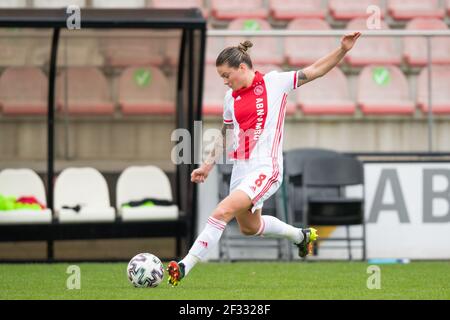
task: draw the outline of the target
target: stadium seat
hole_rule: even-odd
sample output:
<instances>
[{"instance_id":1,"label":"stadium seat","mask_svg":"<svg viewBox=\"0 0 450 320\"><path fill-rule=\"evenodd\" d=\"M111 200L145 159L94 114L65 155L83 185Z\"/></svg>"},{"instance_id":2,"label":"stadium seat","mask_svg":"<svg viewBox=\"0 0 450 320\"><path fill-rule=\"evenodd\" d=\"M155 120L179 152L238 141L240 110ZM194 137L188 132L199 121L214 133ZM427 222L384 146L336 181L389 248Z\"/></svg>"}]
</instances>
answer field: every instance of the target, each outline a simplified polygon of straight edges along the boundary
<instances>
[{"instance_id":1,"label":"stadium seat","mask_svg":"<svg viewBox=\"0 0 450 320\"><path fill-rule=\"evenodd\" d=\"M283 72L284 72L280 67L276 65L264 64L260 65L256 64L253 67L254 70L258 71L263 74L266 74L272 71ZM290 94L286 103L286 113L287 115L291 115L295 114L296 110L296 104L294 100L293 94Z\"/></svg>"},{"instance_id":2,"label":"stadium seat","mask_svg":"<svg viewBox=\"0 0 450 320\"><path fill-rule=\"evenodd\" d=\"M24 37L25 30L20 28L0 28L0 48L2 48L0 51L0 65L5 66L24 66L28 64L30 52L32 48L33 42L33 38Z\"/></svg>"},{"instance_id":3,"label":"stadium seat","mask_svg":"<svg viewBox=\"0 0 450 320\"><path fill-rule=\"evenodd\" d=\"M119 177L117 184L117 194L116 204L118 216L122 217L122 221L151 220L176 220L178 217L178 209L177 205L168 203L168 205L132 206L122 206L130 202L138 202L147 199L167 200L169 202L173 202L172 192L170 182L167 176L160 168L153 166L133 166L124 170Z\"/></svg>"},{"instance_id":4,"label":"stadium seat","mask_svg":"<svg viewBox=\"0 0 450 320\"><path fill-rule=\"evenodd\" d=\"M125 1L121 0L92 0L92 7L97 8L144 8L145 6L145 0L129 0Z\"/></svg>"},{"instance_id":5,"label":"stadium seat","mask_svg":"<svg viewBox=\"0 0 450 320\"><path fill-rule=\"evenodd\" d=\"M367 9L370 5L374 5L379 7L381 11L381 16L384 17L384 9L381 4L381 0L329 0L329 8L331 17L336 20L351 20L357 18L361 18L366 17L370 15L370 13L367 13Z\"/></svg>"},{"instance_id":6,"label":"stadium seat","mask_svg":"<svg viewBox=\"0 0 450 320\"><path fill-rule=\"evenodd\" d=\"M33 3L33 7L38 8L57 8L66 7L70 5L75 5L79 7L85 7L86 5L86 0L60 0L56 1L52 0L34 0Z\"/></svg>"},{"instance_id":7,"label":"stadium seat","mask_svg":"<svg viewBox=\"0 0 450 320\"><path fill-rule=\"evenodd\" d=\"M170 91L175 91L175 87L171 87L168 80L160 70L154 67L132 67L124 70L119 80L119 104L124 114L154 114L167 115L174 114L175 110L175 101L170 99Z\"/></svg>"},{"instance_id":8,"label":"stadium seat","mask_svg":"<svg viewBox=\"0 0 450 320\"><path fill-rule=\"evenodd\" d=\"M432 91L432 111L436 114L446 114L450 113L450 66L437 65L433 65L431 74L432 80L431 79ZM428 68L423 68L418 78L416 91L417 95L417 103L420 109L424 112L428 112Z\"/></svg>"},{"instance_id":9,"label":"stadium seat","mask_svg":"<svg viewBox=\"0 0 450 320\"><path fill-rule=\"evenodd\" d=\"M100 40L97 33L90 33L89 31L85 32L85 30L77 30L76 34L70 30L61 30L61 38L59 42L57 62L58 66L102 66L104 63L104 59L100 49ZM50 57L50 47L46 56Z\"/></svg>"},{"instance_id":10,"label":"stadium seat","mask_svg":"<svg viewBox=\"0 0 450 320\"><path fill-rule=\"evenodd\" d=\"M26 7L27 3L27 0L4 0L0 2L0 7L3 8L17 8Z\"/></svg>"},{"instance_id":11,"label":"stadium seat","mask_svg":"<svg viewBox=\"0 0 450 320\"><path fill-rule=\"evenodd\" d=\"M206 63L209 64L215 64L217 58L221 51L225 48L224 39L223 37L214 37L208 36L206 39ZM207 25L209 30L214 29L211 25Z\"/></svg>"},{"instance_id":12,"label":"stadium seat","mask_svg":"<svg viewBox=\"0 0 450 320\"><path fill-rule=\"evenodd\" d=\"M87 168L67 168L62 171L56 179L54 190L54 201L55 215L60 223L97 222L111 222L115 220L115 210L110 204L108 186L104 177L99 171L93 168L85 167Z\"/></svg>"},{"instance_id":13,"label":"stadium seat","mask_svg":"<svg viewBox=\"0 0 450 320\"><path fill-rule=\"evenodd\" d=\"M406 20L416 18L437 18L442 19L445 14L444 8L439 5L439 0L388 0L387 5L388 12L391 17L396 20Z\"/></svg>"},{"instance_id":14,"label":"stadium seat","mask_svg":"<svg viewBox=\"0 0 450 320\"><path fill-rule=\"evenodd\" d=\"M165 61L173 68L178 66L180 50L182 38L182 33L178 30L173 30L169 31L166 31L164 36L165 38L165 48L164 53L165 57ZM223 46L223 37L206 37L206 58L207 63L215 63L216 57L224 47ZM212 27L208 26L208 30ZM196 57L193 58L196 59Z\"/></svg>"},{"instance_id":15,"label":"stadium seat","mask_svg":"<svg viewBox=\"0 0 450 320\"><path fill-rule=\"evenodd\" d=\"M373 64L391 64L400 65L401 61L401 52L397 47L395 38L391 37L363 37L359 38L357 43L351 51L349 51L344 60L352 66L357 67ZM366 18L359 18L351 21L347 24L347 29L351 31L362 31L367 30ZM388 25L382 20L381 23L381 29L385 30L389 29Z\"/></svg>"},{"instance_id":16,"label":"stadium seat","mask_svg":"<svg viewBox=\"0 0 450 320\"><path fill-rule=\"evenodd\" d=\"M368 114L380 114L384 115L395 114L411 114L415 112L414 103L409 97L409 91L407 79L399 68L395 66L378 66L372 65L364 68L361 72L358 78L357 101L363 113Z\"/></svg>"},{"instance_id":17,"label":"stadium seat","mask_svg":"<svg viewBox=\"0 0 450 320\"><path fill-rule=\"evenodd\" d=\"M39 68L31 67L11 67L6 69L0 77L0 109L2 109L4 114L13 115L22 115L26 114L30 115L43 114L47 114L48 84L48 80L46 76Z\"/></svg>"},{"instance_id":18,"label":"stadium seat","mask_svg":"<svg viewBox=\"0 0 450 320\"><path fill-rule=\"evenodd\" d=\"M364 170L362 161L331 150L306 148L308 149L293 149L285 152L285 186L290 210L288 210L290 223L297 226L346 226L346 237L332 237L322 236L318 244L317 249L325 248L322 243L327 240L340 241L346 240L347 244L349 260L352 260L352 254L351 245L353 241L363 241L362 261L366 258L365 245L366 240L364 214ZM343 190L349 186L360 188L362 196L349 197ZM362 225L362 236L357 238L351 236L350 229L351 225ZM329 246L328 249L340 247L338 246Z\"/></svg>"},{"instance_id":19,"label":"stadium seat","mask_svg":"<svg viewBox=\"0 0 450 320\"><path fill-rule=\"evenodd\" d=\"M288 199L289 212L289 223L295 226L304 226L304 220L303 210L304 206L301 190L301 183L304 172L304 165L306 160L312 158L326 158L324 157L332 158L336 158L340 155L336 151L323 149L307 148L300 149L291 149L284 152L284 182L283 186ZM337 195L336 190L330 190L326 193L329 195ZM283 201L287 201L286 197Z\"/></svg>"},{"instance_id":20,"label":"stadium seat","mask_svg":"<svg viewBox=\"0 0 450 320\"><path fill-rule=\"evenodd\" d=\"M341 114L353 114L355 110L355 103L350 98L349 89L347 79L343 72L338 68L333 68L324 76L304 85L300 86L296 91L296 97L297 103L302 111L306 115L312 115Z\"/></svg>"},{"instance_id":21,"label":"stadium seat","mask_svg":"<svg viewBox=\"0 0 450 320\"><path fill-rule=\"evenodd\" d=\"M165 35L160 31L139 30L127 31L114 31L106 30L104 39L101 39L101 45L105 59L105 64L117 67L139 66L152 65L161 65L164 60L164 49L166 40L161 36Z\"/></svg>"},{"instance_id":22,"label":"stadium seat","mask_svg":"<svg viewBox=\"0 0 450 320\"><path fill-rule=\"evenodd\" d=\"M324 19L326 15L326 9L322 5L322 0L304 0L300 1L296 0L269 0L269 7L271 15L274 19L283 20L289 20L299 18L317 18Z\"/></svg>"},{"instance_id":23,"label":"stadium seat","mask_svg":"<svg viewBox=\"0 0 450 320\"><path fill-rule=\"evenodd\" d=\"M225 41L225 46L237 46L241 42L248 40L252 40L253 46L249 50L253 63L260 64L274 64L278 65L282 63L284 59L281 46L280 39L272 37L249 37L243 38L231 37L227 37ZM260 19L236 19L231 22L227 28L230 30L256 31L261 30L271 30L272 28L267 21Z\"/></svg>"},{"instance_id":24,"label":"stadium seat","mask_svg":"<svg viewBox=\"0 0 450 320\"><path fill-rule=\"evenodd\" d=\"M450 16L450 0L447 0L446 5L446 7L447 15Z\"/></svg>"},{"instance_id":25,"label":"stadium seat","mask_svg":"<svg viewBox=\"0 0 450 320\"><path fill-rule=\"evenodd\" d=\"M52 30L50 29L13 28L0 28L0 56L0 65L9 67L14 66L43 66L47 64L49 60L51 47Z\"/></svg>"},{"instance_id":26,"label":"stadium seat","mask_svg":"<svg viewBox=\"0 0 450 320\"><path fill-rule=\"evenodd\" d=\"M335 38L331 37L286 37L284 40L285 54L288 64L295 66L305 66L313 63L320 58L328 54L338 46ZM331 28L325 20L317 19L296 19L288 23L287 30L330 30Z\"/></svg>"},{"instance_id":27,"label":"stadium seat","mask_svg":"<svg viewBox=\"0 0 450 320\"><path fill-rule=\"evenodd\" d=\"M425 37L404 37L403 55L404 59L407 64L414 67L420 67L425 66L428 62L427 41ZM434 64L450 64L450 37L431 37L431 62ZM406 27L407 30L448 30L448 28L444 21L436 19L417 18L419 19L414 19L409 22Z\"/></svg>"},{"instance_id":28,"label":"stadium seat","mask_svg":"<svg viewBox=\"0 0 450 320\"><path fill-rule=\"evenodd\" d=\"M224 83L222 79L217 72L215 65L206 65L205 68L204 89L203 94L203 115L223 115L223 105L224 97L226 93L229 89Z\"/></svg>"},{"instance_id":29,"label":"stadium seat","mask_svg":"<svg viewBox=\"0 0 450 320\"><path fill-rule=\"evenodd\" d=\"M191 8L199 8L202 12L205 19L208 15L207 9L203 4L203 0L169 0L171 1L163 0L152 0L151 4L150 6L154 8L166 9Z\"/></svg>"},{"instance_id":30,"label":"stadium seat","mask_svg":"<svg viewBox=\"0 0 450 320\"><path fill-rule=\"evenodd\" d=\"M32 169L5 169L0 172L0 194L4 197L13 197L17 198L24 197L33 197L46 207L46 197L44 184L39 176ZM52 219L52 213L50 209L46 208L41 210L18 209L12 210L0 210L0 224L11 224L34 223L50 223Z\"/></svg>"},{"instance_id":31,"label":"stadium seat","mask_svg":"<svg viewBox=\"0 0 450 320\"><path fill-rule=\"evenodd\" d=\"M0 47L5 48L0 51L0 63L9 66L30 66L43 67L49 64L51 48L52 33L52 29L46 29L13 28L9 29L4 29L0 31ZM6 36L6 38L1 38L2 36ZM3 59L7 59L4 62Z\"/></svg>"},{"instance_id":32,"label":"stadium seat","mask_svg":"<svg viewBox=\"0 0 450 320\"><path fill-rule=\"evenodd\" d=\"M114 113L114 105L111 99L111 96L107 80L101 71L93 67L70 67L62 72L57 78L57 105L59 110L72 114L89 114L108 115Z\"/></svg>"},{"instance_id":33,"label":"stadium seat","mask_svg":"<svg viewBox=\"0 0 450 320\"><path fill-rule=\"evenodd\" d=\"M228 20L240 18L260 18L264 19L268 17L268 9L264 5L262 0L248 0L244 1L238 0L211 0L211 15L215 18L221 20Z\"/></svg>"}]
</instances>

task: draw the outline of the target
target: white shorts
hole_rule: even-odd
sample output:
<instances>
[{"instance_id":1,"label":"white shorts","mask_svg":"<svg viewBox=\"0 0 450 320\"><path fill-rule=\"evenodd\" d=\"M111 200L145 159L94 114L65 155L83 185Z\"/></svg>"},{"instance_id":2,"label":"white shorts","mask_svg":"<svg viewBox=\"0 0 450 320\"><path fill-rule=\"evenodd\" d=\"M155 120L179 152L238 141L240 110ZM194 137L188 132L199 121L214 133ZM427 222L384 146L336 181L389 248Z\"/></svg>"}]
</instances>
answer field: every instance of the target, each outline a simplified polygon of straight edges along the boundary
<instances>
[{"instance_id":1,"label":"white shorts","mask_svg":"<svg viewBox=\"0 0 450 320\"><path fill-rule=\"evenodd\" d=\"M230 193L235 190L240 190L246 193L250 198L252 200L253 206L251 210L253 214L257 209L261 209L263 206L263 202L275 193L281 185L283 173L282 161L279 162L275 159L262 160L258 159L256 160L236 161L233 167L230 184Z\"/></svg>"}]
</instances>

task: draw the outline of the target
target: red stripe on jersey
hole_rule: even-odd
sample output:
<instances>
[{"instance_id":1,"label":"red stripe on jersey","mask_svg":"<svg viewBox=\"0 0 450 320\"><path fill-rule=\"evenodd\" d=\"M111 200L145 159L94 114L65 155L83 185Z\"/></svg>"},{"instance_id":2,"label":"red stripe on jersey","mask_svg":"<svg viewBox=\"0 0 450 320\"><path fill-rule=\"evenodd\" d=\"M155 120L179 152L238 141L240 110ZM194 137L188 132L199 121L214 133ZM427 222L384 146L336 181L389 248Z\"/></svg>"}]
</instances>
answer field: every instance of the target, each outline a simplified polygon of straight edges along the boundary
<instances>
[{"instance_id":1,"label":"red stripe on jersey","mask_svg":"<svg viewBox=\"0 0 450 320\"><path fill-rule=\"evenodd\" d=\"M276 129L276 132L273 144L272 151L271 156L272 154L272 158L277 158L278 154L279 139L280 139L282 132L281 128L284 120L285 111L284 111L287 101L287 94L284 94L282 100L279 111L279 116Z\"/></svg>"},{"instance_id":2,"label":"red stripe on jersey","mask_svg":"<svg viewBox=\"0 0 450 320\"><path fill-rule=\"evenodd\" d=\"M294 72L294 89L296 89L297 85L297 72Z\"/></svg>"},{"instance_id":3,"label":"red stripe on jersey","mask_svg":"<svg viewBox=\"0 0 450 320\"><path fill-rule=\"evenodd\" d=\"M272 149L273 174L272 175L267 182L266 186L262 189L260 193L251 201L254 205L270 188L273 184L277 181L279 173L278 158L278 151L281 140L282 132L282 124L284 121L286 102L287 104L287 96L288 95L284 94L281 104L278 121L277 123L276 132Z\"/></svg>"},{"instance_id":4,"label":"red stripe on jersey","mask_svg":"<svg viewBox=\"0 0 450 320\"><path fill-rule=\"evenodd\" d=\"M254 79L251 86L233 92L232 95L234 99L234 110L235 118L239 126L238 143L236 150L232 153L232 158L237 159L249 159L250 155L259 139L264 129L267 117L268 109L267 96L267 92L263 76L256 70Z\"/></svg>"}]
</instances>

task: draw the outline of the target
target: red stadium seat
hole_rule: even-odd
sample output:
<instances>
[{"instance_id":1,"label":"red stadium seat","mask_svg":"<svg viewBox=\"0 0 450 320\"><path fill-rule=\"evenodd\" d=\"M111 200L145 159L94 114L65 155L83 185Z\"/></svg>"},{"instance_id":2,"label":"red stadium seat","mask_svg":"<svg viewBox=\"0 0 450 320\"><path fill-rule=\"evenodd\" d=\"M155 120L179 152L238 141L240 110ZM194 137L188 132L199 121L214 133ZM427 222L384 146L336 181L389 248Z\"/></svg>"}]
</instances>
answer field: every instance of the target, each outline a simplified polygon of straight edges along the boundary
<instances>
[{"instance_id":1,"label":"red stadium seat","mask_svg":"<svg viewBox=\"0 0 450 320\"><path fill-rule=\"evenodd\" d=\"M249 37L243 38L227 37L225 41L225 46L235 46L247 39L252 41L253 47L249 50L253 63L260 64L281 64L284 59L281 49L280 39L272 37L255 37L253 38ZM229 30L243 30L247 31L270 30L272 29L271 25L266 21L261 19L236 19L231 22L228 27Z\"/></svg>"},{"instance_id":2,"label":"red stadium seat","mask_svg":"<svg viewBox=\"0 0 450 320\"><path fill-rule=\"evenodd\" d=\"M8 1L3 1L0 3L0 7L3 8L17 8L26 7L27 5L27 0L10 0Z\"/></svg>"},{"instance_id":3,"label":"red stadium seat","mask_svg":"<svg viewBox=\"0 0 450 320\"><path fill-rule=\"evenodd\" d=\"M378 66L372 65L364 68L361 72L358 79L357 101L363 113L368 114L381 114L385 115L394 114L410 114L414 113L414 103L409 97L409 91L407 79L399 68L395 66Z\"/></svg>"},{"instance_id":4,"label":"red stadium seat","mask_svg":"<svg viewBox=\"0 0 450 320\"><path fill-rule=\"evenodd\" d=\"M217 57L224 48L225 48L224 39L223 37L212 37L208 36L206 39L206 63L209 64L215 64ZM209 30L213 29L211 25L207 25Z\"/></svg>"},{"instance_id":5,"label":"red stadium seat","mask_svg":"<svg viewBox=\"0 0 450 320\"><path fill-rule=\"evenodd\" d=\"M433 113L438 114L450 113L450 66L433 65L431 74L432 78L431 84L432 86L432 109ZM416 91L417 95L417 103L423 112L428 112L428 68L423 68L418 78Z\"/></svg>"},{"instance_id":6,"label":"red stadium seat","mask_svg":"<svg viewBox=\"0 0 450 320\"><path fill-rule=\"evenodd\" d=\"M330 114L353 114L355 110L355 103L350 98L349 88L347 79L343 72L338 68L333 68L324 76L306 84L301 86L297 90L296 101L303 113L307 115Z\"/></svg>"},{"instance_id":7,"label":"red stadium seat","mask_svg":"<svg viewBox=\"0 0 450 320\"><path fill-rule=\"evenodd\" d=\"M131 66L162 65L164 58L163 54L165 39L161 36L163 35L160 31L134 30L131 32L125 32L117 31L105 33L105 37L101 40L104 51L105 61L106 64L119 67Z\"/></svg>"},{"instance_id":8,"label":"red stadium seat","mask_svg":"<svg viewBox=\"0 0 450 320\"><path fill-rule=\"evenodd\" d=\"M92 7L97 8L144 8L145 6L145 0L129 0L125 1L121 0L92 0Z\"/></svg>"},{"instance_id":9,"label":"red stadium seat","mask_svg":"<svg viewBox=\"0 0 450 320\"><path fill-rule=\"evenodd\" d=\"M344 60L351 65L357 67L373 64L392 64L399 65L401 62L401 52L396 46L396 40L392 37L363 37L359 38L357 43L351 51L349 51ZM367 26L366 19L362 18L358 18L349 22L346 29L353 31L362 31L367 30ZM381 19L381 29L389 29L388 25Z\"/></svg>"},{"instance_id":10,"label":"red stadium seat","mask_svg":"<svg viewBox=\"0 0 450 320\"><path fill-rule=\"evenodd\" d=\"M322 0L304 0L300 1L296 0L270 0L269 7L271 15L274 19L283 20L287 20L299 18L317 18L324 19L326 14L326 9L322 7Z\"/></svg>"},{"instance_id":11,"label":"red stadium seat","mask_svg":"<svg viewBox=\"0 0 450 320\"><path fill-rule=\"evenodd\" d=\"M19 28L0 28L0 65L5 67L18 66L31 66L40 67L48 64L51 50L51 41L52 33L51 29L41 28L43 29Z\"/></svg>"},{"instance_id":12,"label":"red stadium seat","mask_svg":"<svg viewBox=\"0 0 450 320\"><path fill-rule=\"evenodd\" d=\"M370 15L370 13L367 13L367 9L370 5L374 5L379 7L381 12L381 16L384 16L384 10L382 6L380 0L329 0L329 5L330 15L336 20L350 20L352 19L366 17Z\"/></svg>"},{"instance_id":13,"label":"red stadium seat","mask_svg":"<svg viewBox=\"0 0 450 320\"><path fill-rule=\"evenodd\" d=\"M86 0L60 0L56 1L48 0L34 0L33 3L33 7L36 8L59 8L66 7L70 5L75 5L79 7L86 7Z\"/></svg>"},{"instance_id":14,"label":"red stadium seat","mask_svg":"<svg viewBox=\"0 0 450 320\"><path fill-rule=\"evenodd\" d=\"M400 20L406 20L416 18L443 18L445 14L444 10L439 4L439 0L388 0L387 5L388 11L390 15L393 19Z\"/></svg>"},{"instance_id":15,"label":"red stadium seat","mask_svg":"<svg viewBox=\"0 0 450 320\"><path fill-rule=\"evenodd\" d=\"M180 31L176 30L172 30L170 31L165 31L165 38L161 44L161 47L165 45L165 49L164 52L166 56L165 58L171 66L177 66L178 64L180 49L181 43L181 39L182 35Z\"/></svg>"},{"instance_id":16,"label":"red stadium seat","mask_svg":"<svg viewBox=\"0 0 450 320\"><path fill-rule=\"evenodd\" d=\"M223 105L224 97L226 93L229 88L225 86L223 81L217 72L215 65L206 65L205 68L204 91L203 92L203 115L223 115Z\"/></svg>"},{"instance_id":17,"label":"red stadium seat","mask_svg":"<svg viewBox=\"0 0 450 320\"><path fill-rule=\"evenodd\" d=\"M239 18L262 18L264 19L268 17L268 9L264 5L264 0L248 0L244 1L240 0L211 0L211 15L218 19L225 20L229 20Z\"/></svg>"},{"instance_id":18,"label":"red stadium seat","mask_svg":"<svg viewBox=\"0 0 450 320\"><path fill-rule=\"evenodd\" d=\"M204 6L203 4L203 0L169 0L171 1L163 0L152 0L152 2L151 7L156 8L170 9L185 8L199 8L202 12L204 17L206 18L208 14L207 15L207 10Z\"/></svg>"},{"instance_id":19,"label":"red stadium seat","mask_svg":"<svg viewBox=\"0 0 450 320\"><path fill-rule=\"evenodd\" d=\"M31 115L40 114L47 114L48 80L46 76L39 68L31 67L10 67L4 71L0 78L0 108L3 109L3 114L16 115L20 115L27 114Z\"/></svg>"},{"instance_id":20,"label":"red stadium seat","mask_svg":"<svg viewBox=\"0 0 450 320\"><path fill-rule=\"evenodd\" d=\"M124 114L152 114L167 115L175 113L175 105L174 100L170 98L171 90L175 91L175 87L171 88L168 80L162 72L157 67L133 67L125 69L119 79L119 104Z\"/></svg>"},{"instance_id":21,"label":"red stadium seat","mask_svg":"<svg viewBox=\"0 0 450 320\"><path fill-rule=\"evenodd\" d=\"M426 37L407 37L404 39L403 56L406 62L411 66L425 66L428 62ZM450 37L431 37L431 61L435 64L450 64ZM408 30L447 30L448 28L446 24L442 20L436 19L417 18L410 21L405 28Z\"/></svg>"},{"instance_id":22,"label":"red stadium seat","mask_svg":"<svg viewBox=\"0 0 450 320\"><path fill-rule=\"evenodd\" d=\"M256 71L258 71L263 74L266 74L272 71L283 72L283 71L279 66L267 64L264 64L260 65L254 65L253 68ZM287 115L291 115L295 113L296 111L296 105L293 96L293 94L289 95L288 94L288 99L286 105L286 113Z\"/></svg>"},{"instance_id":23,"label":"red stadium seat","mask_svg":"<svg viewBox=\"0 0 450 320\"><path fill-rule=\"evenodd\" d=\"M100 49L100 40L98 34L83 30L78 30L77 36L72 36L75 34L70 30L61 30L61 40L58 46L58 53L57 62L58 66L100 66L104 64L104 59ZM42 48L49 58L50 47L49 45Z\"/></svg>"},{"instance_id":24,"label":"red stadium seat","mask_svg":"<svg viewBox=\"0 0 450 320\"><path fill-rule=\"evenodd\" d=\"M288 64L296 66L305 66L313 63L318 59L328 54L337 47L337 41L332 37L286 37L284 41L285 47L285 54ZM289 23L287 30L330 30L330 27L326 21L319 19L295 19Z\"/></svg>"},{"instance_id":25,"label":"red stadium seat","mask_svg":"<svg viewBox=\"0 0 450 320\"><path fill-rule=\"evenodd\" d=\"M25 37L24 34L30 34L29 30L25 30L20 28L0 28L0 64L3 66L23 66L28 64L29 55L32 50L33 44L32 37Z\"/></svg>"},{"instance_id":26,"label":"red stadium seat","mask_svg":"<svg viewBox=\"0 0 450 320\"><path fill-rule=\"evenodd\" d=\"M57 107L64 112L65 110L70 114L82 115L83 114L89 114L108 115L114 113L114 105L111 99L108 83L106 78L101 71L94 67L71 67L61 73L57 79ZM65 105L67 100L67 106Z\"/></svg>"}]
</instances>

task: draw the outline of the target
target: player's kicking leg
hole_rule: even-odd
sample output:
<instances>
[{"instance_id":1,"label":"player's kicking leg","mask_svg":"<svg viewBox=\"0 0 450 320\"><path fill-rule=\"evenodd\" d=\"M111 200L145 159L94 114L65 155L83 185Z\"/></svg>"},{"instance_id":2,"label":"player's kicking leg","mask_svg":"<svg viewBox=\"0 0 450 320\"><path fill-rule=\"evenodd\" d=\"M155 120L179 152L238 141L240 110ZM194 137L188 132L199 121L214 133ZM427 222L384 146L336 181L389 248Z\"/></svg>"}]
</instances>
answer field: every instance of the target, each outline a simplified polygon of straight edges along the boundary
<instances>
[{"instance_id":1,"label":"player's kicking leg","mask_svg":"<svg viewBox=\"0 0 450 320\"><path fill-rule=\"evenodd\" d=\"M211 249L215 247L219 241L222 234L228 222L232 220L236 214L238 214L242 211L246 211L250 208L252 204L250 199L243 191L235 190L223 200L222 200L209 218L204 229L197 238L186 256L180 262L172 261L169 263L167 268L168 276L168 283L175 287L184 277L188 275L190 271L196 264L207 256Z\"/></svg>"},{"instance_id":2,"label":"player's kicking leg","mask_svg":"<svg viewBox=\"0 0 450 320\"><path fill-rule=\"evenodd\" d=\"M273 216L267 215L262 215L262 209L256 209L254 213L249 211L236 215L236 218L242 233L246 235L252 235L275 238L286 238L293 242L299 249L299 256L303 258L312 253L313 244L318 238L317 230L313 228L300 229L286 223Z\"/></svg>"}]
</instances>

